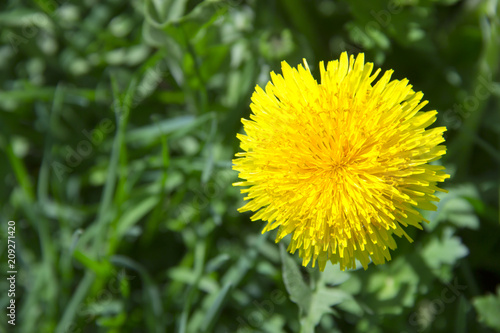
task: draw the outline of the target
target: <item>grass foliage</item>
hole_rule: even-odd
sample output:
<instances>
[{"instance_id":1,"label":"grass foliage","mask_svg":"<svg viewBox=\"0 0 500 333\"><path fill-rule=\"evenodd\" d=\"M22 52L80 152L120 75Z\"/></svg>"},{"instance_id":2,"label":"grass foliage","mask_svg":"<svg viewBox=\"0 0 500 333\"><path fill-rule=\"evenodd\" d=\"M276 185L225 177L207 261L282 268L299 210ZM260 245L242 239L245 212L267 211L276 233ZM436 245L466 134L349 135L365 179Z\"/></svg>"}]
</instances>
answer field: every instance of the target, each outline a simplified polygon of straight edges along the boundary
<instances>
[{"instance_id":1,"label":"grass foliage","mask_svg":"<svg viewBox=\"0 0 500 333\"><path fill-rule=\"evenodd\" d=\"M73 333L100 332L486 332L500 329L500 266L499 181L500 159L500 5L498 1L416 0L383 1L281 0L139 0L125 1L7 0L0 5L0 221L2 273L7 271L7 221L16 220L16 327L8 326L5 314L0 322L0 331ZM406 78L431 101L426 110L439 110L437 125L447 127L448 154L441 161L452 175L436 211L428 213L425 231L408 230L415 243L401 239L390 263L344 273L330 265L322 275L316 269L299 267L297 256L290 255L269 236L261 235L262 222L250 223L248 214L236 213L243 202L239 189L230 186L238 177L231 169L231 159L239 149L236 134L241 131L240 117L248 118L250 97L256 84L265 85L271 70L279 71L281 59L294 66L306 57L314 74L319 75L316 63L336 59L342 51L362 52L381 69L394 69L396 78ZM6 278L2 278L1 306L4 312L8 303Z\"/></svg>"}]
</instances>

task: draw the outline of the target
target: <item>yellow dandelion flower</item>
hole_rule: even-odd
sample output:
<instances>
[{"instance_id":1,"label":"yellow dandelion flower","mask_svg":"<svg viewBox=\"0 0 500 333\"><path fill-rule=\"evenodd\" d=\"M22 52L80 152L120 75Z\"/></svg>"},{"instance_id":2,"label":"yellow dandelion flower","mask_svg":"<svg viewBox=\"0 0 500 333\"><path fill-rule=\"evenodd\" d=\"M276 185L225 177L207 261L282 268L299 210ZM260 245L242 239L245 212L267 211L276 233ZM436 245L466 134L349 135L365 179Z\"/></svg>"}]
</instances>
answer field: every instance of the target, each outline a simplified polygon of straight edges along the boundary
<instances>
[{"instance_id":1,"label":"yellow dandelion flower","mask_svg":"<svg viewBox=\"0 0 500 333\"><path fill-rule=\"evenodd\" d=\"M249 187L242 190L249 202L238 211L255 211L251 219L268 221L262 233L279 227L276 243L289 234L293 235L288 250L293 254L297 249L305 267L312 259L313 268L317 259L321 271L328 261L339 263L342 270L356 267L355 258L367 269L370 260L379 265L391 259L389 249L394 250L396 245L393 235L403 236L412 241L403 228L409 225L422 229L420 222L426 221L416 208L430 210L437 209L430 201L440 201L433 193L442 190L435 185L449 177L442 166L427 164L445 155L446 147L442 144L445 127L425 129L436 120L436 111L421 111L428 101L421 101L423 93L413 91L407 80L391 80L392 70L387 71L374 83L381 69L372 74L373 63L364 63L364 54L348 57L345 51L338 60L320 64L321 84L313 78L306 61L296 69L282 61L282 75L271 74L271 80L264 89L257 86L252 98L250 120L242 119L246 135L238 134L243 152L237 154L232 166L243 180L233 185Z\"/></svg>"}]
</instances>

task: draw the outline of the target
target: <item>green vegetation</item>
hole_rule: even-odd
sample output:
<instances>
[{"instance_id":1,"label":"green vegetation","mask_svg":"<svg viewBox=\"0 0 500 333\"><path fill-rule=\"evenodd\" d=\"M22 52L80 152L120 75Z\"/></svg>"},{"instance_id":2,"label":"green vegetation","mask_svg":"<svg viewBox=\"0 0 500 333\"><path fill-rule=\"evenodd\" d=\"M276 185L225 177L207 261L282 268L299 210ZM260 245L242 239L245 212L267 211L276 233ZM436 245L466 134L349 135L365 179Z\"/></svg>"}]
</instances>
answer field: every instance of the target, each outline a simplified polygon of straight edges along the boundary
<instances>
[{"instance_id":1,"label":"green vegetation","mask_svg":"<svg viewBox=\"0 0 500 333\"><path fill-rule=\"evenodd\" d=\"M500 332L500 234L499 211L500 129L500 4L495 0L478 1L434 0L367 1L295 0L143 0L122 1L6 0L0 6L0 232L2 332L293 332L459 332ZM260 235L264 222L250 222L248 214L238 214L244 198L232 184L238 176L231 168L231 160L240 147L235 134L242 131L240 119L249 115L250 97L256 84L265 85L272 70L279 72L282 59L294 67L305 57L318 78L317 62L337 59L342 51L364 52L367 59L383 69L395 69L395 79L407 78L430 102L425 110L439 110L437 126L447 126L447 155L440 161L453 176L442 185L450 192L442 195L436 212L427 213L424 231L408 229L414 244L400 238L391 263L343 273L329 264L324 274L299 266L298 256L285 253L271 236ZM7 230L9 220L16 221L16 326L8 325Z\"/></svg>"}]
</instances>

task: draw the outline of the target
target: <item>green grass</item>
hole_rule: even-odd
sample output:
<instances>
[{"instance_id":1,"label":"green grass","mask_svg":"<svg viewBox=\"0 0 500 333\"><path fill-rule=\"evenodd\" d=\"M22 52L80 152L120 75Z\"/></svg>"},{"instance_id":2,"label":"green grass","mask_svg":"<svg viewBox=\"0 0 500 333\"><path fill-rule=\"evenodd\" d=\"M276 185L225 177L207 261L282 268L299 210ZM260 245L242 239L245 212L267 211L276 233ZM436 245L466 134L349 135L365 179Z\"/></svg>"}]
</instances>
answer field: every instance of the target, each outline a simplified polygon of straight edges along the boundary
<instances>
[{"instance_id":1,"label":"green grass","mask_svg":"<svg viewBox=\"0 0 500 333\"><path fill-rule=\"evenodd\" d=\"M497 1L364 1L158 0L140 1L39 1L7 1L0 5L0 196L1 269L7 277L7 221L16 221L16 327L9 326L5 313L0 321L0 332L352 332L499 332L500 234L499 212L500 190L500 6ZM279 72L282 59L294 66L306 57L313 73L318 76L317 62L337 59L342 51L360 52L382 69L394 69L396 78L408 78L415 89L423 91L429 103L425 110L438 109L437 126L447 126L447 155L440 161L452 175L436 211L425 213L430 222L423 231L407 230L415 243L401 239L390 263L344 273L329 264L325 273L300 266L296 255L287 254L271 235L260 235L263 222L250 222L249 215L236 212L244 198L232 184L238 177L231 169L231 160L240 147L235 133L242 132L240 118L248 118L250 98L256 84L265 85L272 70ZM9 299L4 277L0 303L6 314Z\"/></svg>"}]
</instances>

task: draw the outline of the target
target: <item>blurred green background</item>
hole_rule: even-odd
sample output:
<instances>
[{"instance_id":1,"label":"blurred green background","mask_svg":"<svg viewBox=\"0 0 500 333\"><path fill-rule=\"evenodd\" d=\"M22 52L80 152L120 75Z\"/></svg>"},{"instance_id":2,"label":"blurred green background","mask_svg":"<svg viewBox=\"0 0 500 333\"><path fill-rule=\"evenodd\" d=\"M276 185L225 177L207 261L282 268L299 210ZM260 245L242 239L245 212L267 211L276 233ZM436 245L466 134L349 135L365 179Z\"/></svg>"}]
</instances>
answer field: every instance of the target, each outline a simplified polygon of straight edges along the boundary
<instances>
[{"instance_id":1,"label":"blurred green background","mask_svg":"<svg viewBox=\"0 0 500 333\"><path fill-rule=\"evenodd\" d=\"M3 309L0 332L300 332L476 332L500 331L500 235L499 210L500 128L500 5L497 0L406 0L394 1L266 0L233 0L209 1L177 0L121 1L7 0L0 5L0 233L1 285L0 304ZM447 126L448 154L440 161L452 176L443 186L450 192L442 195L437 211L424 214L431 222L421 231L409 228L414 244L401 239L390 263L344 273L329 264L324 274L298 265L298 256L286 254L274 241L274 234L261 236L262 222L250 223L249 214L236 213L244 198L231 184L238 176L231 169L231 160L240 147L235 135L242 131L240 119L249 115L250 97L256 84L265 85L272 70L279 72L282 59L294 66L306 58L315 76L319 77L317 62L337 59L342 51L351 53L365 52L366 59L384 70L395 69L394 79L405 78L431 102L424 110L439 110L437 126ZM16 327L7 324L7 221L16 221Z\"/></svg>"}]
</instances>

